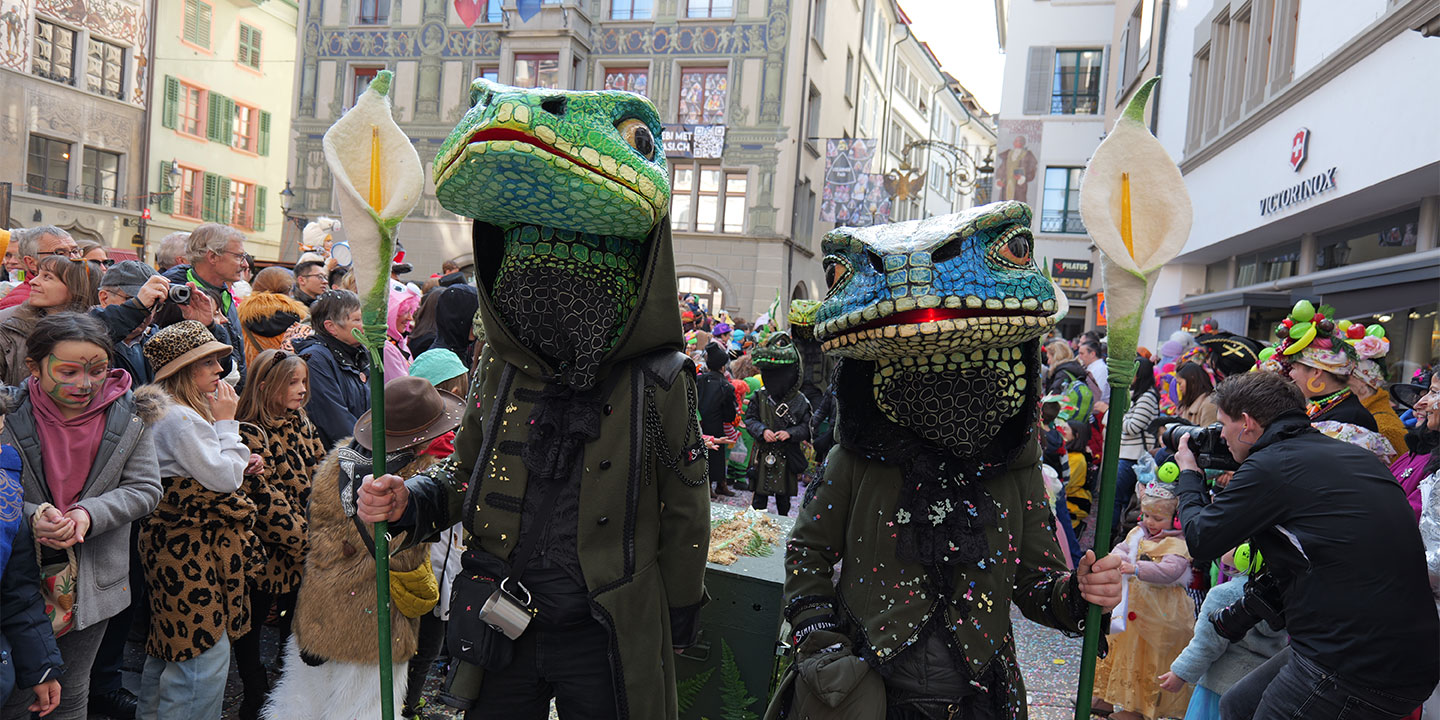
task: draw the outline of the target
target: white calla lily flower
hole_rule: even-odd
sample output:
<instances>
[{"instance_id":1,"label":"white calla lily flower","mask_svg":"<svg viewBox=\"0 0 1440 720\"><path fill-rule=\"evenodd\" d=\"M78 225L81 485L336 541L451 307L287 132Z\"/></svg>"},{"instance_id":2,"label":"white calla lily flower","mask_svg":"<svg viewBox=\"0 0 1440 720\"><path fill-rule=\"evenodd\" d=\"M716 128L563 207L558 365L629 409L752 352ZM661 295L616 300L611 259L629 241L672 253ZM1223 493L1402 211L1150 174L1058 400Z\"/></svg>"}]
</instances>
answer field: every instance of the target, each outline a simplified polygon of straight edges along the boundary
<instances>
[{"instance_id":1,"label":"white calla lily flower","mask_svg":"<svg viewBox=\"0 0 1440 720\"><path fill-rule=\"evenodd\" d=\"M1141 85L1116 124L1092 156L1081 185L1080 211L1086 228L1101 252L1102 281L1105 288L1112 356L1125 347L1133 348L1152 284L1161 267L1176 257L1187 242L1193 218L1191 201L1183 177L1173 160L1144 124L1144 110L1154 85L1159 81L1158 76Z\"/></svg>"},{"instance_id":2,"label":"white calla lily flower","mask_svg":"<svg viewBox=\"0 0 1440 720\"><path fill-rule=\"evenodd\" d=\"M377 288L383 288L387 299L390 261L394 254L393 235L396 227L415 207L424 189L424 171L418 153L408 137L395 122L388 94L392 73L381 71L351 109L331 126L323 137L323 150L338 190L338 202L345 232L354 258L357 287L363 297L378 296ZM371 177L379 178L378 203L372 208ZM380 166L372 175L372 161Z\"/></svg>"}]
</instances>

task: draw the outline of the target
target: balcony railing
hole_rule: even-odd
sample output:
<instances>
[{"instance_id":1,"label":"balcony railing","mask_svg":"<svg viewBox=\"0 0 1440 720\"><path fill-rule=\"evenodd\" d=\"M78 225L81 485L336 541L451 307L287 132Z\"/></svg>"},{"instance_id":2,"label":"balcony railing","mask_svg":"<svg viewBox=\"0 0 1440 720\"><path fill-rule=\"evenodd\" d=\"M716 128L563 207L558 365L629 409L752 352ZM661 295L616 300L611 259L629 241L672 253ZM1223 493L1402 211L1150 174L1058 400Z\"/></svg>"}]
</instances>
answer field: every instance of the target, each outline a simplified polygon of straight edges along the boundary
<instances>
[{"instance_id":1,"label":"balcony railing","mask_svg":"<svg viewBox=\"0 0 1440 720\"><path fill-rule=\"evenodd\" d=\"M28 192L54 197L81 201L86 203L118 208L128 206L115 189L90 185L75 186L72 190L66 180L47 180L33 176L27 179L26 188Z\"/></svg>"}]
</instances>

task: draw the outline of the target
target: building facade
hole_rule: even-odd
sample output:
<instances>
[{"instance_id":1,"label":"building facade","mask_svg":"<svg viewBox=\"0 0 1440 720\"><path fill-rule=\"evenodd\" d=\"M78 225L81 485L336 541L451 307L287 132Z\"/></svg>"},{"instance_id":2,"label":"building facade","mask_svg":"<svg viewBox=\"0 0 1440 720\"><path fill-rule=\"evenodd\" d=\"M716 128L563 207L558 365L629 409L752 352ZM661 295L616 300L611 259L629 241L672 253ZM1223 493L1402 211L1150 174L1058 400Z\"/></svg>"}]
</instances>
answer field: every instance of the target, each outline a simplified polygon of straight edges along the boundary
<instances>
[{"instance_id":1,"label":"building facade","mask_svg":"<svg viewBox=\"0 0 1440 720\"><path fill-rule=\"evenodd\" d=\"M1432 120L1440 110L1440 89L1431 76L1440 62L1440 1L1360 0L1344 3L1215 1L1161 6L1171 21L1163 44L1165 89L1158 106L1158 136L1179 163L1194 204L1194 227L1183 253L1162 272L1141 340L1160 340L1212 317L1220 328L1264 340L1297 299L1309 298L1333 305L1341 318L1383 324L1393 345L1388 356L1393 380L1407 379L1414 368L1434 362L1440 348L1440 137ZM1345 109L1390 108L1370 121Z\"/></svg>"},{"instance_id":2,"label":"building facade","mask_svg":"<svg viewBox=\"0 0 1440 720\"><path fill-rule=\"evenodd\" d=\"M1070 314L1059 326L1067 338L1097 324L1099 274L1092 256L1093 246L1079 213L1079 189L1086 163L1105 134L1107 112L1113 106L1116 92L1108 81L1115 8L1113 0L996 0L997 29L1006 55L1001 105L997 123L998 147L992 199L1028 201L1034 211L1035 251L1070 298Z\"/></svg>"},{"instance_id":3,"label":"building facade","mask_svg":"<svg viewBox=\"0 0 1440 720\"><path fill-rule=\"evenodd\" d=\"M10 228L49 224L66 228L78 239L90 239L107 246L129 248L138 229L145 198L144 119L150 99L149 3L129 0L0 0L0 157L0 182L9 183L12 191Z\"/></svg>"},{"instance_id":4,"label":"building facade","mask_svg":"<svg viewBox=\"0 0 1440 720\"><path fill-rule=\"evenodd\" d=\"M298 5L292 0L157 0L157 16L163 19L155 31L155 99L148 123L151 176L149 188L156 200L146 235L156 244L168 232L189 230L204 221L229 224L247 235L247 251L260 260L279 260L283 219L281 203L288 167L287 151L293 86Z\"/></svg>"},{"instance_id":5,"label":"building facade","mask_svg":"<svg viewBox=\"0 0 1440 720\"><path fill-rule=\"evenodd\" d=\"M797 169L805 125L804 59L811 2L782 0L548 0L531 20L522 23L512 0L479 2L472 26L460 18L454 4L440 0L391 4L388 0L318 0L305 7L297 66L291 176L295 196L286 214L307 219L334 212L331 182L320 145L324 132L382 68L396 72L393 99L399 124L413 138L426 167L468 106L468 83L478 76L517 86L575 89L625 88L653 99L666 125L664 143L671 159L674 196L671 215L681 289L698 294L707 305L753 318L781 292L804 281L812 294L821 275L813 239L797 238L793 216ZM471 222L439 207L428 173L426 191L415 211L399 230L409 260L419 271L432 272L447 258L468 264L471 254Z\"/></svg>"}]
</instances>

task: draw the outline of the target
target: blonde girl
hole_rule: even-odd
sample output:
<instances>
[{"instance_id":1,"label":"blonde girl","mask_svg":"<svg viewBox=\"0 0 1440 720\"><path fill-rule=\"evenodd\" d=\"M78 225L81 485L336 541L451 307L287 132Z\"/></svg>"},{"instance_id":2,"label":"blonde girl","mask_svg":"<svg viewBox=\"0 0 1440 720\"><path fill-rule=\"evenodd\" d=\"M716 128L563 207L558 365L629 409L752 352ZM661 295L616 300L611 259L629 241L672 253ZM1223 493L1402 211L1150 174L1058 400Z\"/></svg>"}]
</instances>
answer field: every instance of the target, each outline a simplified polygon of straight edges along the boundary
<instances>
[{"instance_id":1,"label":"blonde girl","mask_svg":"<svg viewBox=\"0 0 1440 720\"><path fill-rule=\"evenodd\" d=\"M247 367L247 379L236 411L243 443L263 459L262 471L246 475L244 491L256 506L254 532L263 550L263 557L250 581L252 620L250 632L234 640L235 657L245 690L239 713L241 720L257 719L268 694L268 678L260 657L260 629L274 604L278 604L282 647L289 633L307 547L307 508L311 490L311 478L326 451L304 409L309 396L309 372L301 357L276 348L260 353Z\"/></svg>"},{"instance_id":2,"label":"blonde girl","mask_svg":"<svg viewBox=\"0 0 1440 720\"><path fill-rule=\"evenodd\" d=\"M220 720L229 665L231 639L246 635L251 625L246 568L252 561L254 505L242 490L243 475L264 470L241 441L236 414L239 396L222 378L221 359L231 352L231 346L217 340L200 322L188 320L164 328L147 342L143 350L155 372L155 384L143 387L136 395L159 405L161 414L154 424L156 455L164 492L157 509L143 521L138 543L150 602L151 620L141 683L139 717L143 720Z\"/></svg>"}]
</instances>

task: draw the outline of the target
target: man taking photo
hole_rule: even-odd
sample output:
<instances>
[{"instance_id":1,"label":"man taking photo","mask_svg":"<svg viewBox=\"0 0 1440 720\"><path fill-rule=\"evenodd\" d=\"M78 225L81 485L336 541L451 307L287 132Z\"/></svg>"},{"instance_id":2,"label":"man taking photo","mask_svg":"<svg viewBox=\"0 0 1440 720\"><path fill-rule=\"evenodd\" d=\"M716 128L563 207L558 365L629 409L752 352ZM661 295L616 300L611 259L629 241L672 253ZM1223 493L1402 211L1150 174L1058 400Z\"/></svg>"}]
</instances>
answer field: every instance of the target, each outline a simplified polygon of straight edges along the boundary
<instances>
[{"instance_id":1,"label":"man taking photo","mask_svg":"<svg viewBox=\"0 0 1440 720\"><path fill-rule=\"evenodd\" d=\"M1402 718L1422 704L1440 679L1440 625L1428 582L1422 542L1404 493L1380 460L1370 451L1320 434L1310 425L1301 391L1276 373L1257 371L1228 378L1212 391L1224 439L1239 466L1228 485L1208 503L1204 478L1191 447L1192 435L1178 445L1180 515L1187 545L1196 563L1206 564L1247 540L1259 549L1277 592L1265 605L1281 612L1291 645L1240 681L1221 700L1221 715L1228 720L1247 718ZM1256 579L1250 586L1272 584Z\"/></svg>"}]
</instances>

